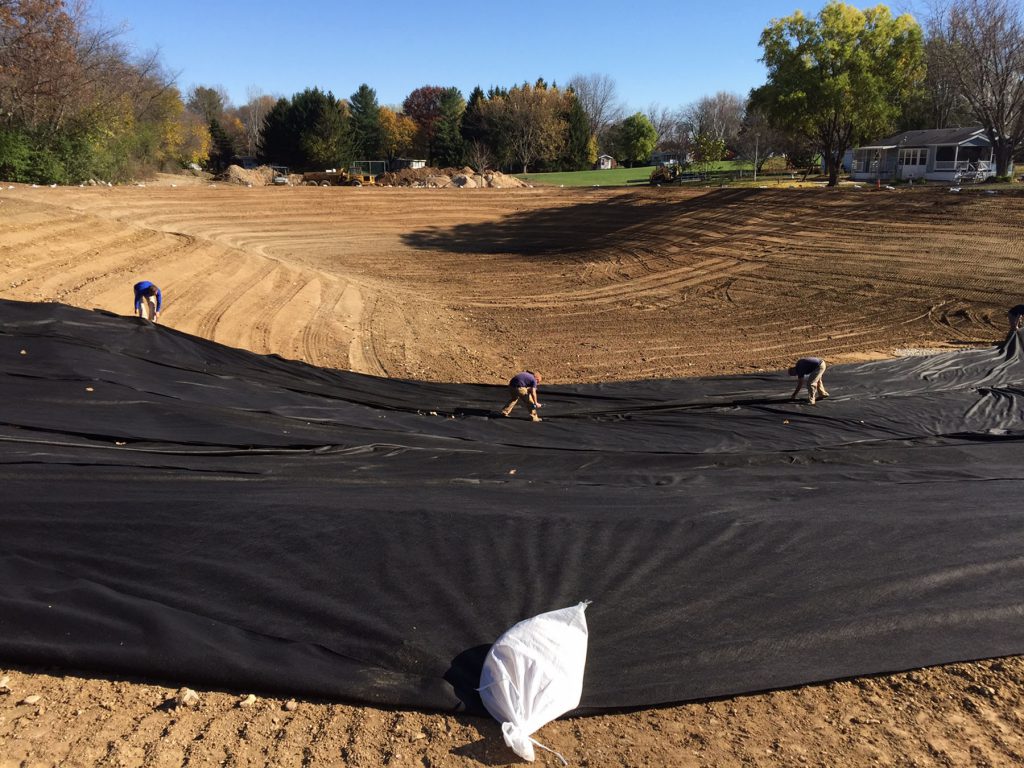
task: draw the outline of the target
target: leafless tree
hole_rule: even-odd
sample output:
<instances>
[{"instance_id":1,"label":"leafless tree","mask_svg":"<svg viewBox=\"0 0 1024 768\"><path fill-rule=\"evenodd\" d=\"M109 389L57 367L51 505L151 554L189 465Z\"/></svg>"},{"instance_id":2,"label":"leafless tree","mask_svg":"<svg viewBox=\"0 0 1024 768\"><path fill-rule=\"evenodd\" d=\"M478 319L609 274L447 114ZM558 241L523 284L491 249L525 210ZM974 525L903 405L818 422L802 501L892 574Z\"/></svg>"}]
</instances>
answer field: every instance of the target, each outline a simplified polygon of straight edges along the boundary
<instances>
[{"instance_id":1,"label":"leafless tree","mask_svg":"<svg viewBox=\"0 0 1024 768\"><path fill-rule=\"evenodd\" d=\"M676 113L676 118L661 141L660 150L673 152L680 162L686 162L693 150L693 137L689 124Z\"/></svg>"},{"instance_id":2,"label":"leafless tree","mask_svg":"<svg viewBox=\"0 0 1024 768\"><path fill-rule=\"evenodd\" d=\"M683 109L683 118L689 125L692 136L704 135L717 140L722 140L731 145L739 131L745 111L746 99L738 94L721 91L711 96L705 96Z\"/></svg>"},{"instance_id":3,"label":"leafless tree","mask_svg":"<svg viewBox=\"0 0 1024 768\"><path fill-rule=\"evenodd\" d=\"M493 155L488 145L484 141L478 140L473 140L466 145L466 155L467 163L475 170L479 173L482 173L493 165Z\"/></svg>"},{"instance_id":4,"label":"leafless tree","mask_svg":"<svg viewBox=\"0 0 1024 768\"><path fill-rule=\"evenodd\" d=\"M277 98L263 93L255 86L249 86L247 90L248 102L238 109L238 116L244 128L244 139L246 147L246 154L251 156L257 154L260 136L265 118L276 102Z\"/></svg>"},{"instance_id":5,"label":"leafless tree","mask_svg":"<svg viewBox=\"0 0 1024 768\"><path fill-rule=\"evenodd\" d=\"M956 75L948 69L949 57L945 55L945 49L948 44L943 38L931 34L925 42L925 50L927 67L923 85L923 97L924 109L918 118L925 121L927 125L915 127L941 128L962 126L974 121L969 105L961 94Z\"/></svg>"},{"instance_id":6,"label":"leafless tree","mask_svg":"<svg viewBox=\"0 0 1024 768\"><path fill-rule=\"evenodd\" d=\"M792 142L784 132L771 126L765 113L748 102L742 123L733 143L738 159L755 163L757 171L760 172L766 160L773 156L786 153Z\"/></svg>"},{"instance_id":7,"label":"leafless tree","mask_svg":"<svg viewBox=\"0 0 1024 768\"><path fill-rule=\"evenodd\" d=\"M576 74L570 79L569 86L575 93L590 122L592 132L599 137L604 134L609 127L621 120L625 112L624 106L618 98L616 82L609 76L597 73L588 75Z\"/></svg>"},{"instance_id":8,"label":"leafless tree","mask_svg":"<svg viewBox=\"0 0 1024 768\"><path fill-rule=\"evenodd\" d=\"M656 146L660 147L662 144L674 131L679 119L677 112L668 107L655 103L651 103L647 108L644 113L656 131L658 137Z\"/></svg>"},{"instance_id":9,"label":"leafless tree","mask_svg":"<svg viewBox=\"0 0 1024 768\"><path fill-rule=\"evenodd\" d=\"M997 175L1003 176L1009 173L1015 149L1024 142L1024 7L1016 0L948 0L933 6L933 15L928 26L930 36L939 42L929 63L939 68L943 76L955 84L958 94L969 106L971 114L985 129L994 148Z\"/></svg>"}]
</instances>

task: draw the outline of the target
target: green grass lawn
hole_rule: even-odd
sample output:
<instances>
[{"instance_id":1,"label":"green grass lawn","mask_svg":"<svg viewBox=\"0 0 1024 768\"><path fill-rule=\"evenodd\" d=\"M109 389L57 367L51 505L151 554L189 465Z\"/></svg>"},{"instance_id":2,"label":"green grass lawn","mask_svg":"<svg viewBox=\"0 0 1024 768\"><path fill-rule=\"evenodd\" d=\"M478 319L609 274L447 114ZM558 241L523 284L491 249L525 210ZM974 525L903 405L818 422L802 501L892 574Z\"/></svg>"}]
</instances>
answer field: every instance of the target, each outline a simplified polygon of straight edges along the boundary
<instances>
[{"instance_id":1,"label":"green grass lawn","mask_svg":"<svg viewBox=\"0 0 1024 768\"><path fill-rule=\"evenodd\" d=\"M630 168L617 168L609 170L591 170L572 172L561 172L516 174L516 177L531 184L574 187L587 186L624 186L632 184L647 184L651 173L656 166L646 166ZM731 171L749 173L752 163L726 160L714 163L710 170L727 172ZM698 167L690 167L687 171L698 172Z\"/></svg>"},{"instance_id":2,"label":"green grass lawn","mask_svg":"<svg viewBox=\"0 0 1024 768\"><path fill-rule=\"evenodd\" d=\"M592 170L572 172L561 172L516 174L517 178L536 185L569 186L575 187L586 186L624 186L630 184L646 184L654 166L629 168L618 168L607 170Z\"/></svg>"}]
</instances>

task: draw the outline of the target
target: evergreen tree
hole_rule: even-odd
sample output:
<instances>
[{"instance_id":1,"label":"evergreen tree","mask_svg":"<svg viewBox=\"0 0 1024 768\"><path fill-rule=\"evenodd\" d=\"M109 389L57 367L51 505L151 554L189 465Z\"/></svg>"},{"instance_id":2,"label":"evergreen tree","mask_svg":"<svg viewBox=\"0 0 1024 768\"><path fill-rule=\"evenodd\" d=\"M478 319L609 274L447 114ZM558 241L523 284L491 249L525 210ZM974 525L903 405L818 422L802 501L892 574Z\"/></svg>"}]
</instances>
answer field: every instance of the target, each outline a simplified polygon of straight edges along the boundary
<instances>
[{"instance_id":1,"label":"evergreen tree","mask_svg":"<svg viewBox=\"0 0 1024 768\"><path fill-rule=\"evenodd\" d=\"M291 100L280 99L270 111L264 123L260 144L262 158L268 161L285 164L298 170L323 169L329 167L344 167L352 158L353 151L342 104L329 92L325 93L316 87L294 95Z\"/></svg>"},{"instance_id":2,"label":"evergreen tree","mask_svg":"<svg viewBox=\"0 0 1024 768\"><path fill-rule=\"evenodd\" d=\"M209 164L212 170L216 172L223 171L231 162L235 155L235 151L231 140L219 121L214 119L209 122L209 130L212 142L212 146L209 155Z\"/></svg>"},{"instance_id":3,"label":"evergreen tree","mask_svg":"<svg viewBox=\"0 0 1024 768\"><path fill-rule=\"evenodd\" d=\"M319 169L343 165L342 150L345 138L345 131L340 104L331 92L324 93L317 88L307 89L293 97L290 123L298 139L298 167L305 169Z\"/></svg>"},{"instance_id":4,"label":"evergreen tree","mask_svg":"<svg viewBox=\"0 0 1024 768\"><path fill-rule=\"evenodd\" d=\"M560 163L565 170L583 170L591 167L596 160L596 144L593 140L589 119L579 100L572 91L568 91L564 96L567 106L565 113L565 119L568 128L566 138L565 148Z\"/></svg>"},{"instance_id":5,"label":"evergreen tree","mask_svg":"<svg viewBox=\"0 0 1024 768\"><path fill-rule=\"evenodd\" d=\"M221 87L214 88L203 86L194 86L189 93L186 105L189 110L200 116L207 122L218 121L222 120L228 101L226 94Z\"/></svg>"},{"instance_id":6,"label":"evergreen tree","mask_svg":"<svg viewBox=\"0 0 1024 768\"><path fill-rule=\"evenodd\" d=\"M382 153L382 142L380 118L380 109L375 90L363 83L350 98L350 118L348 126L354 153L360 158L370 159L380 157Z\"/></svg>"},{"instance_id":7,"label":"evergreen tree","mask_svg":"<svg viewBox=\"0 0 1024 768\"><path fill-rule=\"evenodd\" d=\"M298 138L293 130L290 122L291 114L291 101L285 98L280 98L272 107L265 118L262 127L258 144L260 157L263 161L291 166L295 167L299 165L297 152Z\"/></svg>"},{"instance_id":8,"label":"evergreen tree","mask_svg":"<svg viewBox=\"0 0 1024 768\"><path fill-rule=\"evenodd\" d=\"M483 90L477 85L471 93L462 118L460 132L465 143L470 144L476 142L486 142L488 133L482 106L486 99Z\"/></svg>"},{"instance_id":9,"label":"evergreen tree","mask_svg":"<svg viewBox=\"0 0 1024 768\"><path fill-rule=\"evenodd\" d=\"M466 109L466 104L459 90L453 87L442 90L439 100L439 116L435 126L435 137L434 142L436 161L440 167L457 167L463 164L465 157L465 146L461 132L462 119Z\"/></svg>"}]
</instances>

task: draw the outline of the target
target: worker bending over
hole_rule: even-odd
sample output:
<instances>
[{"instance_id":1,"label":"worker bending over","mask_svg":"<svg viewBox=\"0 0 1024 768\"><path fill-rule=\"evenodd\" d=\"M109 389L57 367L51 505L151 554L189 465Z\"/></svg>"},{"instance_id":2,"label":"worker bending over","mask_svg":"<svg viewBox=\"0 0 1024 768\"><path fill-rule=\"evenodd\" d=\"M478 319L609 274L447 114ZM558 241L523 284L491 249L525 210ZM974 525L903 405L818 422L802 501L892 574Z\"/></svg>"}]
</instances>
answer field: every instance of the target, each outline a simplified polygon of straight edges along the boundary
<instances>
[{"instance_id":1,"label":"worker bending over","mask_svg":"<svg viewBox=\"0 0 1024 768\"><path fill-rule=\"evenodd\" d=\"M149 281L142 281L134 284L134 301L135 313L140 317L156 322L162 309L162 293L156 285Z\"/></svg>"},{"instance_id":2,"label":"worker bending over","mask_svg":"<svg viewBox=\"0 0 1024 768\"><path fill-rule=\"evenodd\" d=\"M510 416L512 411L521 400L530 411L531 419L535 422L542 421L537 412L540 405L537 396L537 387L541 380L541 375L530 371L524 371L516 374L510 381L508 385L511 399L502 411L502 415L506 417Z\"/></svg>"},{"instance_id":3,"label":"worker bending over","mask_svg":"<svg viewBox=\"0 0 1024 768\"><path fill-rule=\"evenodd\" d=\"M810 404L814 405L818 397L827 398L829 394L823 385L822 378L827 366L823 359L815 357L805 357L799 359L794 366L788 369L788 375L799 377L796 387L790 399L795 400L798 393L806 381Z\"/></svg>"}]
</instances>

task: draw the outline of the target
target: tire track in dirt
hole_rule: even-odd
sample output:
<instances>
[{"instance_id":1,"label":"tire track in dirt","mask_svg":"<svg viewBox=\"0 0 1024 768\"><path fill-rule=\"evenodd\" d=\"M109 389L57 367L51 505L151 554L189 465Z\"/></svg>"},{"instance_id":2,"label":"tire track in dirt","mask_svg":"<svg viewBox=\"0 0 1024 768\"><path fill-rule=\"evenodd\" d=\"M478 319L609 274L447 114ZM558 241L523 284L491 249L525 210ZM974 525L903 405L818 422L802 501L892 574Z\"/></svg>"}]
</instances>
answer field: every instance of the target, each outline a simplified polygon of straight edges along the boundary
<instances>
[{"instance_id":1,"label":"tire track in dirt","mask_svg":"<svg viewBox=\"0 0 1024 768\"><path fill-rule=\"evenodd\" d=\"M9 251L38 249L56 240L64 240L85 239L81 236L93 233L94 222L82 221L82 217L68 218L66 213L62 218L59 210L52 219L36 222L20 223L17 217L0 229L0 256Z\"/></svg>"},{"instance_id":2,"label":"tire track in dirt","mask_svg":"<svg viewBox=\"0 0 1024 768\"><path fill-rule=\"evenodd\" d=\"M394 337L389 333L385 332L381 326L384 316L389 315L394 318L393 309L382 311L382 297L375 293L364 294L360 291L350 291L344 295L344 305L349 315L359 318L355 333L349 347L349 356L352 369L380 376L388 376L388 368L384 362L386 351L382 354L381 348L385 346L385 339Z\"/></svg>"},{"instance_id":3,"label":"tire track in dirt","mask_svg":"<svg viewBox=\"0 0 1024 768\"><path fill-rule=\"evenodd\" d=\"M164 322L172 323L178 329L195 334L200 321L229 287L235 276L243 271L249 262L245 256L198 238L193 238L191 246L183 249L178 260L163 266L162 270L173 276L165 279L163 274L153 274L154 281L159 281L165 294Z\"/></svg>"},{"instance_id":4,"label":"tire track in dirt","mask_svg":"<svg viewBox=\"0 0 1024 768\"><path fill-rule=\"evenodd\" d=\"M353 285L321 276L307 284L310 290L317 290L317 301L310 303L314 307L312 317L302 327L292 344L299 358L315 364L339 368L363 369L354 362L349 351L352 345L351 337L346 342L344 333L337 332L332 328L336 324L352 329L352 338L356 335L361 313L361 304L348 304L339 310L346 292L357 290ZM343 352L339 352L337 341L344 342Z\"/></svg>"},{"instance_id":5,"label":"tire track in dirt","mask_svg":"<svg viewBox=\"0 0 1024 768\"><path fill-rule=\"evenodd\" d=\"M93 296L116 288L126 307L130 304L131 286L152 266L175 256L190 246L177 244L172 240L169 248L167 238L151 231L145 233L127 243L113 243L102 249L95 249L87 255L92 256L87 263L75 265L76 258L67 262L68 270L43 282L39 287L45 295L54 297L63 302L87 306Z\"/></svg>"},{"instance_id":6,"label":"tire track in dirt","mask_svg":"<svg viewBox=\"0 0 1024 768\"><path fill-rule=\"evenodd\" d=\"M694 265L655 273L643 278L635 278L615 284L571 291L535 294L529 304L536 308L553 308L574 304L585 303L589 306L620 303L650 295L664 295L680 288L710 283L742 273L758 269L760 265L741 262L728 258L706 259ZM464 301L468 306L493 308L517 306L519 302L479 297L467 297Z\"/></svg>"},{"instance_id":7,"label":"tire track in dirt","mask_svg":"<svg viewBox=\"0 0 1024 768\"><path fill-rule=\"evenodd\" d=\"M244 328L237 336L242 346L259 353L267 353L272 351L269 341L275 318L288 306L306 284L298 272L287 267L277 266L267 277L252 287L253 297L246 297L246 304L253 307L246 312L246 317L239 323L244 323Z\"/></svg>"},{"instance_id":8,"label":"tire track in dirt","mask_svg":"<svg viewBox=\"0 0 1024 768\"><path fill-rule=\"evenodd\" d=\"M43 284L47 280L62 280L64 271L86 258L93 260L113 252L113 258L106 261L119 262L123 257L122 251L145 239L145 236L135 233L113 232L98 238L93 228L93 237L89 239L91 249L84 253L74 250L78 241L72 240L66 243L60 238L47 239L48 248L45 253L35 253L30 249L21 251L19 255L23 263L9 271L13 277L21 276L19 284L31 283L35 286Z\"/></svg>"},{"instance_id":9,"label":"tire track in dirt","mask_svg":"<svg viewBox=\"0 0 1024 768\"><path fill-rule=\"evenodd\" d=\"M241 268L236 274L243 273L242 279L225 287L219 293L219 297L210 309L198 315L195 334L205 338L217 340L218 328L226 314L233 310L239 314L244 314L249 308L247 303L240 307L236 306L240 299L278 269L275 263L259 263L246 260L242 262ZM237 332L238 328L233 327L228 330Z\"/></svg>"}]
</instances>

